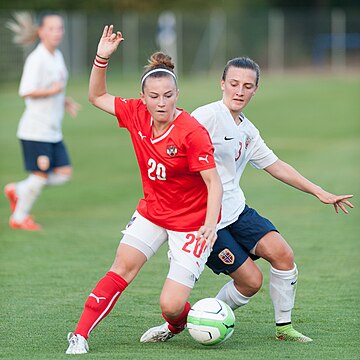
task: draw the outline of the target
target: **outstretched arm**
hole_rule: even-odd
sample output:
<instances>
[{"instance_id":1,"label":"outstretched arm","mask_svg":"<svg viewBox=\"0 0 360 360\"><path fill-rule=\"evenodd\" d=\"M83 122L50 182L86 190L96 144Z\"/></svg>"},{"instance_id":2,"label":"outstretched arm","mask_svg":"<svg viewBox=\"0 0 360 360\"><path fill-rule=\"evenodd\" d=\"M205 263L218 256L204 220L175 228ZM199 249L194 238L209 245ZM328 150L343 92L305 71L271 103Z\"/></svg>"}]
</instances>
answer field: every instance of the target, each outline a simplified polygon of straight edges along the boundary
<instances>
[{"instance_id":1,"label":"outstretched arm","mask_svg":"<svg viewBox=\"0 0 360 360\"><path fill-rule=\"evenodd\" d=\"M268 172L268 173L277 179L283 182L300 190L316 196L319 200L325 204L332 204L334 207L336 212L339 213L339 208L346 214L348 214L348 210L344 207L346 205L351 208L355 207L346 199L352 198L354 195L342 195L338 196L328 192L324 190L307 179L303 176L290 165L278 159L276 162L264 169Z\"/></svg>"},{"instance_id":2,"label":"outstretched arm","mask_svg":"<svg viewBox=\"0 0 360 360\"><path fill-rule=\"evenodd\" d=\"M89 84L89 90L88 97L90 102L95 106L115 116L114 101L114 96L107 93L106 82L106 67L101 68L94 65L91 72ZM113 32L113 25L106 25L104 29L98 45L96 59L100 63L106 63L112 54L116 51L118 46L124 39L122 36L121 32Z\"/></svg>"}]
</instances>

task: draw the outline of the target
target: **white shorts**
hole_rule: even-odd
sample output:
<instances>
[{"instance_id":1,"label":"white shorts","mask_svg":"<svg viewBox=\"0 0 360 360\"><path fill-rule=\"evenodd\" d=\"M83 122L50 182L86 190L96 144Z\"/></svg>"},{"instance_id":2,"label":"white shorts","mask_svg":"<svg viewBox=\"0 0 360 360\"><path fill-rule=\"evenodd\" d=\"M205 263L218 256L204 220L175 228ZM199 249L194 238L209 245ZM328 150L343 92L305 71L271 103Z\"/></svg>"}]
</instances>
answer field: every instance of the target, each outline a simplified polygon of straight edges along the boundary
<instances>
[{"instance_id":1,"label":"white shorts","mask_svg":"<svg viewBox=\"0 0 360 360\"><path fill-rule=\"evenodd\" d=\"M170 265L170 269L167 277L188 287L193 288L196 281L204 269L207 260L211 250L210 247L203 245L199 247L199 241L196 239L197 231L189 232L183 232L171 231L154 224L142 216L136 211L123 233L122 243L132 246L140 251L149 259L153 256L164 242L168 241L169 250L168 255Z\"/></svg>"}]
</instances>

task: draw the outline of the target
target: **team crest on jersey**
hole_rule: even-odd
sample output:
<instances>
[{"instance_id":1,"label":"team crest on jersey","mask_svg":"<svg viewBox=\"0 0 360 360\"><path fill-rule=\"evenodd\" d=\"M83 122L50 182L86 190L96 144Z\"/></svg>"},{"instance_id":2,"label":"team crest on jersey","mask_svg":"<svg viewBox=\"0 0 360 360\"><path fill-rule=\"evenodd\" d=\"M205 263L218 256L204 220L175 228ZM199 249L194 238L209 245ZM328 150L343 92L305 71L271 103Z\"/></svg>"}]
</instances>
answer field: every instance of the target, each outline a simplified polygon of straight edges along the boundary
<instances>
[{"instance_id":1,"label":"team crest on jersey","mask_svg":"<svg viewBox=\"0 0 360 360\"><path fill-rule=\"evenodd\" d=\"M246 151L248 147L251 141L252 140L248 137L247 136L245 143L245 149Z\"/></svg>"},{"instance_id":2,"label":"team crest on jersey","mask_svg":"<svg viewBox=\"0 0 360 360\"><path fill-rule=\"evenodd\" d=\"M170 145L168 146L166 151L169 156L173 157L177 154L178 150L175 145Z\"/></svg>"},{"instance_id":3,"label":"team crest on jersey","mask_svg":"<svg viewBox=\"0 0 360 360\"><path fill-rule=\"evenodd\" d=\"M230 265L234 263L235 257L231 251L229 249L225 248L218 254L218 256L222 262L228 265Z\"/></svg>"},{"instance_id":4,"label":"team crest on jersey","mask_svg":"<svg viewBox=\"0 0 360 360\"><path fill-rule=\"evenodd\" d=\"M235 259L235 257L233 253L228 249L224 249L224 250L220 252L218 256L223 263L227 265L232 265L234 263Z\"/></svg>"}]
</instances>

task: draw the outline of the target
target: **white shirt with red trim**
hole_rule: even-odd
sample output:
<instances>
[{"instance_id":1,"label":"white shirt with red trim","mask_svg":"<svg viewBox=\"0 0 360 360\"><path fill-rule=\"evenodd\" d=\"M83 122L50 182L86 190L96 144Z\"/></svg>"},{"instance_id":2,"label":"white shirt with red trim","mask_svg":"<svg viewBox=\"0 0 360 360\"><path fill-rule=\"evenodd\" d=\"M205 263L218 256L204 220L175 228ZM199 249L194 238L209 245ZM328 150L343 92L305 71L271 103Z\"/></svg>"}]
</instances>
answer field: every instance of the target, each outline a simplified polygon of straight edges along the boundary
<instances>
[{"instance_id":1,"label":"white shirt with red trim","mask_svg":"<svg viewBox=\"0 0 360 360\"><path fill-rule=\"evenodd\" d=\"M152 118L146 107L140 99L127 99L115 97L115 111L119 126L127 128L130 133L141 174L144 196L140 201L137 208L140 214L150 221L169 230L185 232L198 230L204 223L206 217L207 203L207 188L201 176L200 171L215 168L214 151L209 135L205 128L186 112L184 111L175 119L161 136L152 138Z\"/></svg>"},{"instance_id":2,"label":"white shirt with red trim","mask_svg":"<svg viewBox=\"0 0 360 360\"><path fill-rule=\"evenodd\" d=\"M256 169L263 169L272 164L278 159L276 155L267 146L261 137L258 129L242 114L240 116L241 123L237 126L229 110L221 100L198 108L191 114L208 130L215 149L215 159L218 171L223 185L222 218L219 225L219 229L226 227L236 221L243 210L245 206L245 197L240 185L240 180L248 162Z\"/></svg>"},{"instance_id":3,"label":"white shirt with red trim","mask_svg":"<svg viewBox=\"0 0 360 360\"><path fill-rule=\"evenodd\" d=\"M36 90L49 89L55 81L64 83L64 91L52 96L32 98L27 96L25 99L25 110L20 120L17 132L17 137L24 140L51 142L55 143L61 141L63 137L62 132L62 122L64 114L65 90L68 74L62 54L58 49L51 53L40 43L30 54L26 59L20 84L19 91L20 96L26 95Z\"/></svg>"}]
</instances>

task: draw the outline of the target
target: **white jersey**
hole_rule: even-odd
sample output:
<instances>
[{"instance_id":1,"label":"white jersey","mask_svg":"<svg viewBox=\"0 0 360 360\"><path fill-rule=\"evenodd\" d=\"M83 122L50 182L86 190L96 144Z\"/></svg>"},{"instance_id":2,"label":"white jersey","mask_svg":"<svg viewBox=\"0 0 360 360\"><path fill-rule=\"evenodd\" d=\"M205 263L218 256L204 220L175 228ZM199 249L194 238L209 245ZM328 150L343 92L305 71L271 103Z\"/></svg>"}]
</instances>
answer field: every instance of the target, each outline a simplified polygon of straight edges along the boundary
<instances>
[{"instance_id":1,"label":"white jersey","mask_svg":"<svg viewBox=\"0 0 360 360\"><path fill-rule=\"evenodd\" d=\"M245 197L243 192L240 187L240 180L247 163L249 162L254 168L263 169L272 164L279 158L267 147L258 130L243 114L240 115L241 123L237 126L229 110L222 101L215 102L211 103L196 109L192 114L208 131L215 148L215 160L222 183L223 187L222 218L219 225L219 229L226 227L236 221L243 210L245 206Z\"/></svg>"},{"instance_id":2,"label":"white jersey","mask_svg":"<svg viewBox=\"0 0 360 360\"><path fill-rule=\"evenodd\" d=\"M17 132L17 137L23 140L28 140L50 142L57 142L62 140L62 121L64 114L65 91L68 74L62 54L58 49L52 55L41 42L30 54L26 59L20 84L19 93L21 97L35 90L48 89L55 82L62 82L64 85L64 91L53 96L33 98L29 97L25 97L25 110L20 121Z\"/></svg>"}]
</instances>

